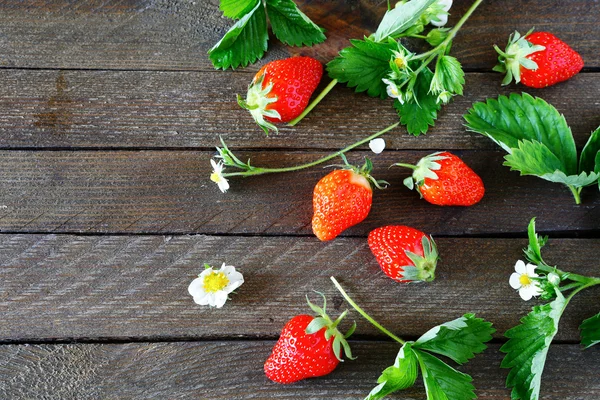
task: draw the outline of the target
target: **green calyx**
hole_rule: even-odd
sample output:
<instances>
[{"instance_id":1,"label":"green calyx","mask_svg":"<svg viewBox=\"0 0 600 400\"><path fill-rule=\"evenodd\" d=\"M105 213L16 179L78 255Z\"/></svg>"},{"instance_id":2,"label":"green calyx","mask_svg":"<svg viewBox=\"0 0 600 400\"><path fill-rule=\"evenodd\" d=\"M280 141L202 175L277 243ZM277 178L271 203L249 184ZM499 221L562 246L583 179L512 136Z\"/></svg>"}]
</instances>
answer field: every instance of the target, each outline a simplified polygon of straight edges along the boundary
<instances>
[{"instance_id":1,"label":"green calyx","mask_svg":"<svg viewBox=\"0 0 600 400\"><path fill-rule=\"evenodd\" d=\"M428 282L435 280L435 272L439 255L436 244L433 239L423 235L422 244L424 255L422 256L406 250L405 253L409 259L413 262L414 266L404 266L403 268L402 279L405 280L419 282L417 281Z\"/></svg>"},{"instance_id":2,"label":"green calyx","mask_svg":"<svg viewBox=\"0 0 600 400\"><path fill-rule=\"evenodd\" d=\"M276 126L265 119L265 117L281 119L280 113L273 109L267 109L267 105L274 103L279 99L275 96L269 96L269 95L273 88L273 83L269 83L264 89L263 85L265 74L263 73L258 79L254 79L249 86L247 93L246 100L243 100L238 93L237 98L238 104L243 108L249 111L255 121L268 136L269 130L278 131Z\"/></svg>"},{"instance_id":3,"label":"green calyx","mask_svg":"<svg viewBox=\"0 0 600 400\"><path fill-rule=\"evenodd\" d=\"M424 183L425 178L437 180L439 176L434 172L441 169L441 165L436 161L438 161L448 158L445 156L441 156L442 152L436 152L421 159L416 165L401 163L396 163L391 166L397 166L409 168L413 170L412 176L406 178L403 182L405 186L411 190L416 189L421 195L420 188Z\"/></svg>"},{"instance_id":4,"label":"green calyx","mask_svg":"<svg viewBox=\"0 0 600 400\"><path fill-rule=\"evenodd\" d=\"M545 47L540 45L534 45L525 38L532 33L532 28L526 35L522 36L516 31L510 35L506 49L503 51L495 45L493 46L499 55L498 59L499 63L492 70L506 74L501 85L508 85L514 77L516 83L519 83L521 79L521 67L535 71L538 67L537 63L527 58L530 54L545 50Z\"/></svg>"},{"instance_id":5,"label":"green calyx","mask_svg":"<svg viewBox=\"0 0 600 400\"><path fill-rule=\"evenodd\" d=\"M349 310L345 310L334 322L326 313L326 298L322 293L316 292L323 297L323 306L322 308L310 302L307 295L306 297L309 307L318 315L305 329L305 334L314 334L325 328L324 338L329 341L333 336L333 343L332 345L335 356L339 361L343 361L340 356L343 347L345 356L349 359L356 359L352 355L350 347L346 339L356 330L356 323L354 322L351 328L344 334L339 331L337 327L339 324L347 314Z\"/></svg>"},{"instance_id":6,"label":"green calyx","mask_svg":"<svg viewBox=\"0 0 600 400\"><path fill-rule=\"evenodd\" d=\"M345 155L343 153L339 155L345 163L339 167L350 170L359 175L363 177L367 180L369 184L379 189L384 189L390 184L384 180L378 180L374 178L371 174L373 167L372 161L367 157L365 157L365 164L360 168L350 164L349 163Z\"/></svg>"}]
</instances>

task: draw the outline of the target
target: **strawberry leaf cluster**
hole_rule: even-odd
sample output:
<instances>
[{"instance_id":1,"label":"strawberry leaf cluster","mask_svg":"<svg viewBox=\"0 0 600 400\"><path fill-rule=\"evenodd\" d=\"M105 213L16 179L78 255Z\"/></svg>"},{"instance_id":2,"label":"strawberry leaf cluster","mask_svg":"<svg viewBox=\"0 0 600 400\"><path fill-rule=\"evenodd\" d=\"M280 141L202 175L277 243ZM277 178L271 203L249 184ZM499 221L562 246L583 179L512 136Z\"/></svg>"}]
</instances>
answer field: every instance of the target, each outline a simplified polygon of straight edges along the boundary
<instances>
[{"instance_id":1,"label":"strawberry leaf cluster","mask_svg":"<svg viewBox=\"0 0 600 400\"><path fill-rule=\"evenodd\" d=\"M263 57L268 47L267 15L274 34L281 41L292 46L310 45L321 43L325 40L324 30L311 21L305 14L301 12L292 0L230 0L221 0L220 8L225 16L237 21L216 45L208 51L209 57L215 68L222 69L244 67Z\"/></svg>"},{"instance_id":2,"label":"strawberry leaf cluster","mask_svg":"<svg viewBox=\"0 0 600 400\"><path fill-rule=\"evenodd\" d=\"M327 64L327 70L331 78L355 88L355 92L365 92L372 97L392 97L401 122L407 128L408 132L416 136L426 133L430 126L434 125L438 111L456 95L463 95L464 72L459 61L448 54L455 34L481 1L477 0L454 29L440 28L431 29L427 35L421 35L428 24L439 22L442 15L447 19L447 11L440 0L412 0L407 2L399 2L396 7L387 11L375 33L361 40L350 40L351 46L340 51L338 56ZM403 46L398 40L405 37L422 39L435 48L420 54L415 54Z\"/></svg>"},{"instance_id":3,"label":"strawberry leaf cluster","mask_svg":"<svg viewBox=\"0 0 600 400\"><path fill-rule=\"evenodd\" d=\"M521 324L506 331L505 335L509 340L499 349L506 354L502 362L501 367L510 369L506 383L507 387L512 388L511 399L516 400L538 400L540 392L542 376L547 354L553 339L557 333L560 319L571 299L582 290L600 284L600 278L589 277L562 271L545 263L541 255L541 250L548 238L538 236L535 230L535 219L531 219L528 230L529 244L524 251L526 258L544 273L536 280L536 284L543 289L542 299L553 300L546 304L534 306L531 312L520 320ZM600 313L582 322L580 327L582 343L586 348L600 342Z\"/></svg>"},{"instance_id":4,"label":"strawberry leaf cluster","mask_svg":"<svg viewBox=\"0 0 600 400\"><path fill-rule=\"evenodd\" d=\"M466 126L470 130L485 135L501 146L507 153L504 164L513 170L520 171L521 175L533 175L549 181L566 185L573 193L576 203L580 204L580 195L582 188L599 182L600 174L600 128L593 132L584 148L578 161L577 152L572 133L563 116L551 105L542 99L533 97L525 93L521 94L512 93L509 97L501 96L497 99L489 99L485 102L476 102L464 117L467 122Z\"/></svg>"}]
</instances>

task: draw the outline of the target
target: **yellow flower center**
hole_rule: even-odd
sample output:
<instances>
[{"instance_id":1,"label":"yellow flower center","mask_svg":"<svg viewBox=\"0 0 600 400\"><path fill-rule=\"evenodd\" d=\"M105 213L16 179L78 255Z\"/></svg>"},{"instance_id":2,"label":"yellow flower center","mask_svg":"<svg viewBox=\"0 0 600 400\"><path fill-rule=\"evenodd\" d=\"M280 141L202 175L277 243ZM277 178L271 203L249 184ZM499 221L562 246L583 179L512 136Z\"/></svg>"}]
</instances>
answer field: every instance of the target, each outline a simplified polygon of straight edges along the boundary
<instances>
[{"instance_id":1,"label":"yellow flower center","mask_svg":"<svg viewBox=\"0 0 600 400\"><path fill-rule=\"evenodd\" d=\"M203 285L205 292L210 293L214 293L224 289L229 283L229 280L226 275L222 272L214 272L214 271L204 277L204 285Z\"/></svg>"},{"instance_id":2,"label":"yellow flower center","mask_svg":"<svg viewBox=\"0 0 600 400\"><path fill-rule=\"evenodd\" d=\"M404 57L396 57L394 60L395 65L400 69L404 69L406 66L406 61Z\"/></svg>"},{"instance_id":3,"label":"yellow flower center","mask_svg":"<svg viewBox=\"0 0 600 400\"><path fill-rule=\"evenodd\" d=\"M529 276L525 275L527 274L522 274L519 279L521 285L524 286L529 286L532 282Z\"/></svg>"},{"instance_id":4,"label":"yellow flower center","mask_svg":"<svg viewBox=\"0 0 600 400\"><path fill-rule=\"evenodd\" d=\"M211 181L218 183L222 180L222 176L218 173L217 172L213 172L210 176Z\"/></svg>"}]
</instances>

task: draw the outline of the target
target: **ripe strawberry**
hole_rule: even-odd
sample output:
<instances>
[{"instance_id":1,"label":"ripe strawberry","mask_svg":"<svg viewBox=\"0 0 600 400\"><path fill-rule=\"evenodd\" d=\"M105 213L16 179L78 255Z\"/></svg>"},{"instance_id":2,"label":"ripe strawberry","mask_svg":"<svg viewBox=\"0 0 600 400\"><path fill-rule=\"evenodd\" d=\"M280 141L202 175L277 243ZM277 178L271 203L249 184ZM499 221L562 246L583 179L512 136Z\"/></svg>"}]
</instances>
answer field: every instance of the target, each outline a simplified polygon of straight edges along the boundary
<instances>
[{"instance_id":1,"label":"ripe strawberry","mask_svg":"<svg viewBox=\"0 0 600 400\"><path fill-rule=\"evenodd\" d=\"M414 281L434 281L436 265L438 258L437 248L432 238L427 236L419 230L406 226L383 226L370 232L368 239L369 246L384 273L391 278L402 283Z\"/></svg>"},{"instance_id":2,"label":"ripe strawberry","mask_svg":"<svg viewBox=\"0 0 600 400\"><path fill-rule=\"evenodd\" d=\"M480 177L458 157L448 152L437 152L423 158L415 165L398 163L393 165L407 167L414 170L413 175L404 180L404 184L410 189L416 188L422 198L433 204L445 206L469 206L478 203L483 196L485 191L483 183Z\"/></svg>"},{"instance_id":3,"label":"ripe strawberry","mask_svg":"<svg viewBox=\"0 0 600 400\"><path fill-rule=\"evenodd\" d=\"M278 130L271 122L288 122L300 115L307 105L312 94L320 82L323 72L323 68L320 62L310 57L292 57L285 59L273 61L260 68L249 86L245 102L238 94L238 102L241 107L248 110L261 128L268 134L268 129Z\"/></svg>"},{"instance_id":4,"label":"ripe strawberry","mask_svg":"<svg viewBox=\"0 0 600 400\"><path fill-rule=\"evenodd\" d=\"M377 188L381 182L374 180L369 174L372 168L370 160L366 158L366 163L360 170L354 167L348 169L334 170L321 179L315 186L313 196L313 209L312 228L314 233L320 240L325 241L333 239L344 230L361 222L368 216L372 203L372 190L370 180Z\"/></svg>"},{"instance_id":5,"label":"ripe strawberry","mask_svg":"<svg viewBox=\"0 0 600 400\"><path fill-rule=\"evenodd\" d=\"M319 316L301 315L295 316L285 325L273 350L264 365L264 370L267 377L273 381L286 384L292 383L306 378L322 376L328 374L334 370L341 360L342 346L347 358L353 359L349 346L346 340L355 329L355 325L344 335L336 327L347 314L347 310L341 314L336 321L332 321L325 312L326 304L324 295L323 309L308 301L309 306Z\"/></svg>"},{"instance_id":6,"label":"ripe strawberry","mask_svg":"<svg viewBox=\"0 0 600 400\"><path fill-rule=\"evenodd\" d=\"M500 63L493 69L507 74L501 84L505 85L509 84L514 76L516 82L521 82L528 87L539 88L547 87L566 80L577 74L584 66L582 57L567 44L549 32L537 32L533 34L531 30L523 37L517 32L510 36L508 44L505 51L501 51L498 47L494 46L496 50L500 55L498 59Z\"/></svg>"}]
</instances>

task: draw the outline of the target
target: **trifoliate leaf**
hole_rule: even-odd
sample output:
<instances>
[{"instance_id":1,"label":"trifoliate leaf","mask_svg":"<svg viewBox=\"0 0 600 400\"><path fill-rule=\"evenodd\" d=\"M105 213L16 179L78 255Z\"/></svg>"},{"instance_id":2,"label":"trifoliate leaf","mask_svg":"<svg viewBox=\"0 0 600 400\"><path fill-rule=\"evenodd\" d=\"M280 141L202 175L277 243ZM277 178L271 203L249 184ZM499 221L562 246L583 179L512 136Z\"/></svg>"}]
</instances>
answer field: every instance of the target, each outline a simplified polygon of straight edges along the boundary
<instances>
[{"instance_id":1,"label":"trifoliate leaf","mask_svg":"<svg viewBox=\"0 0 600 400\"><path fill-rule=\"evenodd\" d=\"M428 400L466 400L475 399L474 386L471 384L472 378L468 375L458 371L448 365L437 358L425 352L417 350L413 350L418 359L420 365Z\"/></svg>"},{"instance_id":2,"label":"trifoliate leaf","mask_svg":"<svg viewBox=\"0 0 600 400\"><path fill-rule=\"evenodd\" d=\"M577 157L575 143L571 131L562 115L551 105L539 98L535 98L525 93L521 95L513 93L509 97L501 96L497 99L488 99L485 103L477 101L464 117L467 122L467 128L472 131L477 132L489 137L502 147L506 151L511 153L513 148L518 148L518 142L523 140L536 141L544 145L564 167L563 172L568 175L577 174Z\"/></svg>"},{"instance_id":3,"label":"trifoliate leaf","mask_svg":"<svg viewBox=\"0 0 600 400\"><path fill-rule=\"evenodd\" d=\"M423 13L435 0L413 0L399 5L391 10L387 11L373 36L376 42L382 41L390 37L397 37L415 24Z\"/></svg>"},{"instance_id":4,"label":"trifoliate leaf","mask_svg":"<svg viewBox=\"0 0 600 400\"><path fill-rule=\"evenodd\" d=\"M402 104L397 100L393 103L399 115L401 123L406 126L408 132L416 136L426 133L429 127L434 125L437 115L437 111L442 107L437 102L437 97L429 92L430 87L433 74L427 67L418 76L413 91L414 97L409 101Z\"/></svg>"},{"instance_id":5,"label":"trifoliate leaf","mask_svg":"<svg viewBox=\"0 0 600 400\"><path fill-rule=\"evenodd\" d=\"M356 87L355 91L360 92L367 91L368 96L386 98L387 97L386 86L381 79L386 78L390 70L389 62L393 54L393 50L397 50L399 46L394 42L377 43L369 39L362 40L350 39L352 46L342 49L339 53L339 55L327 64L327 70L331 79L336 79L340 82L345 83L350 87Z\"/></svg>"},{"instance_id":6,"label":"trifoliate leaf","mask_svg":"<svg viewBox=\"0 0 600 400\"><path fill-rule=\"evenodd\" d=\"M261 0L220 0L220 9L226 17L233 19L238 19L246 14L256 7L256 4Z\"/></svg>"},{"instance_id":7,"label":"trifoliate leaf","mask_svg":"<svg viewBox=\"0 0 600 400\"><path fill-rule=\"evenodd\" d=\"M495 330L490 323L471 314L466 314L462 317L435 327L430 330L420 337L415 343L413 347L416 349L426 350L449 357L461 365L488 347L484 343L492 339L492 334Z\"/></svg>"},{"instance_id":8,"label":"trifoliate leaf","mask_svg":"<svg viewBox=\"0 0 600 400\"><path fill-rule=\"evenodd\" d=\"M321 43L326 39L322 29L313 22L303 13L298 8L292 0L266 0L267 11L273 32L279 40L289 45L296 46L300 46L305 45L310 46L314 44Z\"/></svg>"},{"instance_id":9,"label":"trifoliate leaf","mask_svg":"<svg viewBox=\"0 0 600 400\"><path fill-rule=\"evenodd\" d=\"M512 400L538 400L543 370L548 350L553 339L557 332L560 318L566 306L565 297L557 290L557 298L549 304L534 307L528 315L521 319L521 324L508 330L505 335L509 340L499 349L506 354L501 364L501 368L510 368L506 383L507 387L512 388Z\"/></svg>"},{"instance_id":10,"label":"trifoliate leaf","mask_svg":"<svg viewBox=\"0 0 600 400\"><path fill-rule=\"evenodd\" d=\"M464 72L460 63L455 57L444 55L438 57L436 65L434 77L432 83L432 87L439 85L441 89L436 92L448 91L454 94L461 95L463 94L463 86L465 82L464 76Z\"/></svg>"},{"instance_id":11,"label":"trifoliate leaf","mask_svg":"<svg viewBox=\"0 0 600 400\"><path fill-rule=\"evenodd\" d=\"M582 342L586 349L600 342L600 313L596 315L583 321L580 327Z\"/></svg>"},{"instance_id":12,"label":"trifoliate leaf","mask_svg":"<svg viewBox=\"0 0 600 400\"><path fill-rule=\"evenodd\" d=\"M262 2L259 1L252 10L238 21L232 27L219 42L208 51L209 57L215 68L220 68L225 69L230 68L244 67L262 57L267 49L268 34L267 31L266 16Z\"/></svg>"},{"instance_id":13,"label":"trifoliate leaf","mask_svg":"<svg viewBox=\"0 0 600 400\"><path fill-rule=\"evenodd\" d=\"M600 172L600 165L596 161L600 152L600 127L598 127L591 135L583 149L581 155L579 169L580 172Z\"/></svg>"},{"instance_id":14,"label":"trifoliate leaf","mask_svg":"<svg viewBox=\"0 0 600 400\"><path fill-rule=\"evenodd\" d=\"M396 391L405 389L413 386L418 374L418 366L416 356L412 349L412 342L407 342L400 350L396 358L394 365L389 367L384 370L378 380L379 385L374 388L364 400L376 400L381 399L390 394Z\"/></svg>"},{"instance_id":15,"label":"trifoliate leaf","mask_svg":"<svg viewBox=\"0 0 600 400\"><path fill-rule=\"evenodd\" d=\"M529 261L537 265L538 264L545 263L541 255L541 248L546 244L548 240L548 236L540 236L536 233L535 224L535 218L532 218L528 226L528 235L529 243L528 247L524 251L525 255Z\"/></svg>"}]
</instances>

